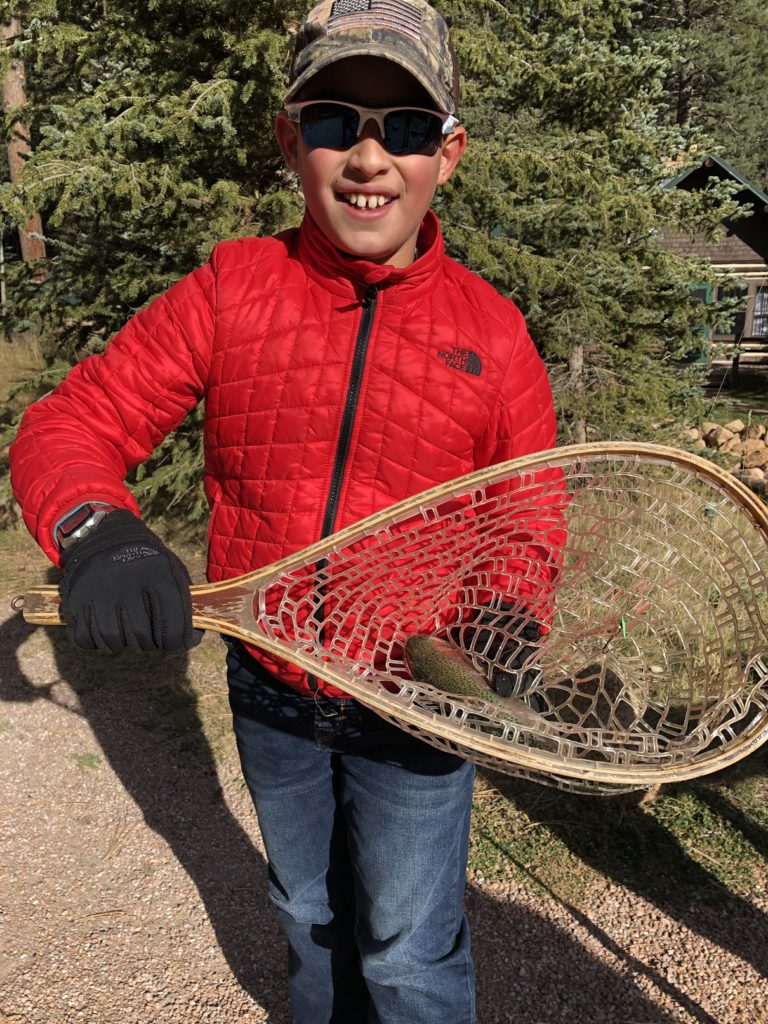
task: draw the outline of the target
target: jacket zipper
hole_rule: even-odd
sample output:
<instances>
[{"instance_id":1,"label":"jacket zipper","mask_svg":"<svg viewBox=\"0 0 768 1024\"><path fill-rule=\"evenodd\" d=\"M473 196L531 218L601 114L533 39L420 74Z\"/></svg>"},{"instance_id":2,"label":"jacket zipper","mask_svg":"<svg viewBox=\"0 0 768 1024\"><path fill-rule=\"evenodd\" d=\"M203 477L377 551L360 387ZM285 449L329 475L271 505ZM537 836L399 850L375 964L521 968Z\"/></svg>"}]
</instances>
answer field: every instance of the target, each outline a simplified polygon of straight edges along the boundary
<instances>
[{"instance_id":1,"label":"jacket zipper","mask_svg":"<svg viewBox=\"0 0 768 1024\"><path fill-rule=\"evenodd\" d=\"M374 285L367 285L362 302L362 314L357 334L352 366L326 507L323 520L320 539L324 539L332 533L338 511L339 499L347 461L360 393L368 346L372 329L378 298L378 287ZM309 682L317 697L319 693L317 678L313 675L308 675ZM317 562L317 572L319 573L326 567L326 561ZM317 613L322 614L322 602ZM323 634L321 629L320 638L322 644ZM319 591L323 595L324 587Z\"/></svg>"},{"instance_id":2,"label":"jacket zipper","mask_svg":"<svg viewBox=\"0 0 768 1024\"><path fill-rule=\"evenodd\" d=\"M377 302L378 290L376 285L368 285L362 303L362 314L358 330L350 378L326 508L322 526L321 540L332 533L338 509L339 497L344 475L359 398L366 358Z\"/></svg>"}]
</instances>

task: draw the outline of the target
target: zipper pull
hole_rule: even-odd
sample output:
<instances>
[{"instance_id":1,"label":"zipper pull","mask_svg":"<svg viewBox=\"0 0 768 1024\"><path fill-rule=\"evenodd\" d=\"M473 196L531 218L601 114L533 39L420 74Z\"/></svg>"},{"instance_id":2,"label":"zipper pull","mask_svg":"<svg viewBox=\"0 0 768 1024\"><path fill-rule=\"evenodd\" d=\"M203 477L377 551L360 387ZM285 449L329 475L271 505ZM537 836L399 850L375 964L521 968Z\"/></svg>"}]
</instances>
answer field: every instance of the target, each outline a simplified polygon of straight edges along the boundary
<instances>
[{"instance_id":1,"label":"zipper pull","mask_svg":"<svg viewBox=\"0 0 768 1024\"><path fill-rule=\"evenodd\" d=\"M376 300L378 290L378 286L374 284L366 285L362 304L363 308L368 309Z\"/></svg>"}]
</instances>

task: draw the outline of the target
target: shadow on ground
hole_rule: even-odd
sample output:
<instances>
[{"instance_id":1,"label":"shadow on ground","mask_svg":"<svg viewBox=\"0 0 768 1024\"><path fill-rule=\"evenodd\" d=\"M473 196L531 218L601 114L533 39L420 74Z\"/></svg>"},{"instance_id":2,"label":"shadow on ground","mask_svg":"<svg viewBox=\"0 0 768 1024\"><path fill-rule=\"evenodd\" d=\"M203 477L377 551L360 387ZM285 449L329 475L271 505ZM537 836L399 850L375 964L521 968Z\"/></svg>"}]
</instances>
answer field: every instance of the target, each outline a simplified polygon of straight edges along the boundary
<instances>
[{"instance_id":1,"label":"shadow on ground","mask_svg":"<svg viewBox=\"0 0 768 1024\"><path fill-rule=\"evenodd\" d=\"M768 917L761 909L726 888L717 876L691 857L673 834L636 803L623 798L604 798L562 793L527 782L489 773L492 783L532 821L542 822L571 852L606 878L648 901L673 920L753 966L761 977L768 977ZM719 774L717 788L708 780L678 784L674 789L690 791L724 821L739 831L760 855L768 856L768 832L757 822L750 820L723 795L728 786L751 774L765 775L768 764L767 751L760 751L728 771ZM584 920L585 927L600 931ZM535 879L535 868L527 873Z\"/></svg>"},{"instance_id":2,"label":"shadow on ground","mask_svg":"<svg viewBox=\"0 0 768 1024\"><path fill-rule=\"evenodd\" d=\"M676 1007L684 1010L699 1024L720 1024L693 999L617 946L585 915L571 908L572 915L622 962L622 973L617 972L606 962L594 956L564 930L523 906L494 900L473 886L468 896L468 910L474 931L473 943L478 983L478 1020L485 1024L587 1024L615 1024L619 1021L661 1024L678 1024L680 1017L662 1010L638 989L629 972L646 977L670 998Z\"/></svg>"},{"instance_id":3,"label":"shadow on ground","mask_svg":"<svg viewBox=\"0 0 768 1024\"><path fill-rule=\"evenodd\" d=\"M186 656L105 656L74 651L62 629L48 630L59 677L71 684L106 759L140 809L148 826L165 840L197 888L221 949L239 985L279 1024L287 1021L282 940L266 898L264 861L222 799L213 756L192 700L181 700L169 722L164 721L152 685L162 678L164 692L191 693ZM563 1024L577 1020L653 1020L655 1024L672 1024L676 1019L660 1011L627 976L595 957L560 928L524 906L497 902L477 888L469 891L469 911L477 930L475 955L478 966L479 1019L486 1024L530 1024L533 1012L540 1024ZM689 927L747 960L757 945L741 946L738 929L725 932L717 913L688 905L714 879L689 859L665 831L636 810L619 813L610 828L630 828L643 849L633 863L616 862L614 844L601 844L599 836L584 832L584 798L559 796L557 833L573 851L608 877L648 898ZM53 698L52 687L41 687L25 676L15 653L34 631L18 613L0 627L0 700L13 703ZM643 965L630 960L584 915L569 907L574 916L627 966L649 977L700 1024L716 1023L691 999ZM750 905L733 897L736 914L728 917L740 928L765 928L765 918ZM542 788L513 782L512 799L533 818ZM669 884L659 893L657 865L678 896L671 898ZM767 942L756 966L765 972Z\"/></svg>"},{"instance_id":4,"label":"shadow on ground","mask_svg":"<svg viewBox=\"0 0 768 1024\"><path fill-rule=\"evenodd\" d=\"M221 950L241 987L277 1021L286 1021L283 942L266 896L266 869L264 861L223 801L213 756L191 699L183 701L184 692L192 693L187 678L187 656L105 656L71 649L64 629L48 629L59 678L66 681L77 694L81 710L113 771L141 810L148 827L164 839L197 888ZM52 698L52 687L37 686L22 671L15 653L37 627L28 626L18 613L0 627L2 670L0 674L0 701L18 703ZM180 696L171 716L158 709L159 697L155 684L162 679L162 690Z\"/></svg>"}]
</instances>

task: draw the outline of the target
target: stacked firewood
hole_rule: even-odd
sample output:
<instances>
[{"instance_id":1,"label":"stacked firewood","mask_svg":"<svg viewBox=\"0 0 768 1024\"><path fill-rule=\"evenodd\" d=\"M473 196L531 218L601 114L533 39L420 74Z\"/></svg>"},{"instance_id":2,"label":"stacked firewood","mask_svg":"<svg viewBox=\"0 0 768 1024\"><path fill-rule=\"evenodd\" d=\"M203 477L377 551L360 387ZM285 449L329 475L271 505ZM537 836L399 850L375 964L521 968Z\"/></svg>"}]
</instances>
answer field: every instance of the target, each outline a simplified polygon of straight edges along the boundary
<instances>
[{"instance_id":1,"label":"stacked firewood","mask_svg":"<svg viewBox=\"0 0 768 1024\"><path fill-rule=\"evenodd\" d=\"M754 422L745 423L739 418L724 424L712 422L704 422L700 428L690 428L683 433L693 444L694 449L713 449L725 457L725 463L737 477L758 494L768 496L768 429L765 424Z\"/></svg>"}]
</instances>

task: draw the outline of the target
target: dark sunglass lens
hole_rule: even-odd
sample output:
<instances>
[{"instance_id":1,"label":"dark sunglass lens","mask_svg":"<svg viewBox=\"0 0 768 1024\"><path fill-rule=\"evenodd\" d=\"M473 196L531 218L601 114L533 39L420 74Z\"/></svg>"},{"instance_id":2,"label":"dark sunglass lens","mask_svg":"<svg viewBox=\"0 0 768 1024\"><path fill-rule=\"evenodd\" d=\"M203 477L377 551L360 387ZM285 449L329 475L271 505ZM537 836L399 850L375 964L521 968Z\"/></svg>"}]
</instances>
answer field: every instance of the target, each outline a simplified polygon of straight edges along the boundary
<instances>
[{"instance_id":1,"label":"dark sunglass lens","mask_svg":"<svg viewBox=\"0 0 768 1024\"><path fill-rule=\"evenodd\" d=\"M301 109L300 120L302 138L306 146L313 148L317 147L339 149L345 149L351 147L356 139L359 116L355 110L339 104L329 103L314 103Z\"/></svg>"},{"instance_id":2,"label":"dark sunglass lens","mask_svg":"<svg viewBox=\"0 0 768 1024\"><path fill-rule=\"evenodd\" d=\"M387 114L384 119L385 131L385 145L388 151L395 155L400 155L427 152L431 155L437 150L442 134L442 123L438 115L414 110L398 110Z\"/></svg>"}]
</instances>

